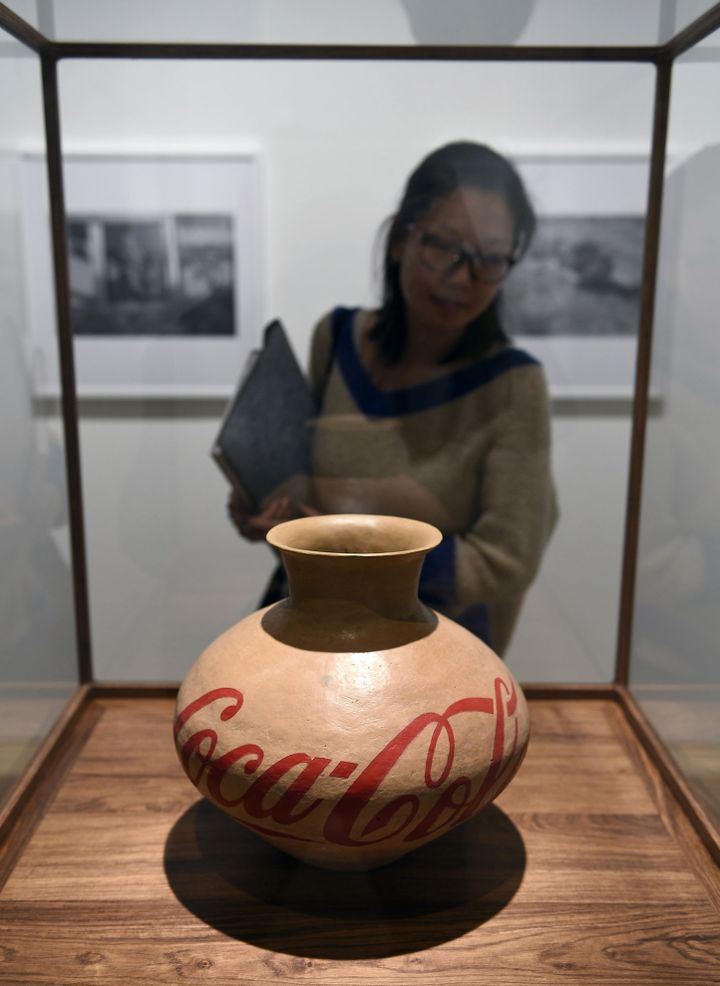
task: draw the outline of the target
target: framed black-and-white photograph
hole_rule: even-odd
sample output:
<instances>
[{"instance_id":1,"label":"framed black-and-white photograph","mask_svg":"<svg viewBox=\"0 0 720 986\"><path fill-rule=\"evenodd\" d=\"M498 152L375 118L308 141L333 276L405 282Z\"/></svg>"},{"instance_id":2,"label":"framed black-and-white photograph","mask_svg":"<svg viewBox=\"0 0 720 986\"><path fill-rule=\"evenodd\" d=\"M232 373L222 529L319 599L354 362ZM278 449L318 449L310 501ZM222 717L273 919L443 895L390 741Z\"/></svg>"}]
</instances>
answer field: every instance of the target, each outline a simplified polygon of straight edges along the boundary
<instances>
[{"instance_id":1,"label":"framed black-and-white photograph","mask_svg":"<svg viewBox=\"0 0 720 986\"><path fill-rule=\"evenodd\" d=\"M538 228L531 248L504 284L502 293L503 325L516 344L538 356L545 368L553 398L629 398L633 393L643 260L648 169L648 158L632 156L558 157L516 157L538 216Z\"/></svg>"},{"instance_id":2,"label":"framed black-and-white photograph","mask_svg":"<svg viewBox=\"0 0 720 986\"><path fill-rule=\"evenodd\" d=\"M64 160L69 277L78 395L93 397L224 397L231 393L249 352L257 346L263 324L258 162L255 154L227 156L69 155ZM54 299L32 285L51 283L45 163L40 158L27 157L23 167L23 216L29 310L37 393L53 395L60 391L53 359L43 357L54 344Z\"/></svg>"}]
</instances>

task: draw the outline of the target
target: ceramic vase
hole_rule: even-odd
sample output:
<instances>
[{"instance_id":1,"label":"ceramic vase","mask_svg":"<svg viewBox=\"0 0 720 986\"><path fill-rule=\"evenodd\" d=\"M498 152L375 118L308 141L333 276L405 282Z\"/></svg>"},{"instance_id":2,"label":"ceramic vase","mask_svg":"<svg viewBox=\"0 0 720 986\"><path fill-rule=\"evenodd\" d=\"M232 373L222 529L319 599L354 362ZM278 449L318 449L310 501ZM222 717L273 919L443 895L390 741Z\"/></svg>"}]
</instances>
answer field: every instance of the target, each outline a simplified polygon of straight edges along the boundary
<instances>
[{"instance_id":1,"label":"ceramic vase","mask_svg":"<svg viewBox=\"0 0 720 986\"><path fill-rule=\"evenodd\" d=\"M180 687L175 722L175 739L182 766L197 789L218 807L286 853L318 866L342 870L380 866L434 839L473 816L508 784L521 763L528 742L529 722L525 698L508 668L484 643L463 628L418 602L418 579L425 554L439 543L442 535L428 524L403 518L350 514L304 518L277 525L267 539L281 553L289 578L289 598L250 615L220 636L199 658Z\"/></svg>"}]
</instances>

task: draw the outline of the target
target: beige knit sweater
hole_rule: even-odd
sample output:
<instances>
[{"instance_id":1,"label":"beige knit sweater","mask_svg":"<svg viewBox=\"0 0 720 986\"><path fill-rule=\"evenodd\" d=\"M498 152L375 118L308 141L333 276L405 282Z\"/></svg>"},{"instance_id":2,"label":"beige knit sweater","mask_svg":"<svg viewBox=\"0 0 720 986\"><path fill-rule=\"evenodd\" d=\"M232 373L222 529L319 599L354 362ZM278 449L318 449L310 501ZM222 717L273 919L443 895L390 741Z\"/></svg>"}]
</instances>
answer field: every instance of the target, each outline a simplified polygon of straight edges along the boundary
<instances>
[{"instance_id":1,"label":"beige knit sweater","mask_svg":"<svg viewBox=\"0 0 720 986\"><path fill-rule=\"evenodd\" d=\"M550 470L550 423L546 383L541 365L520 350L507 346L479 363L432 382L400 391L382 391L375 387L358 358L357 341L368 312L341 309L326 316L317 324L312 342L310 380L322 411L318 420L312 468L311 499L320 512L364 512L407 516L431 522L445 534L444 543L427 562L426 602L473 628L464 615L486 611L492 647L501 655L507 647L525 592L535 576L558 513Z\"/></svg>"}]
</instances>

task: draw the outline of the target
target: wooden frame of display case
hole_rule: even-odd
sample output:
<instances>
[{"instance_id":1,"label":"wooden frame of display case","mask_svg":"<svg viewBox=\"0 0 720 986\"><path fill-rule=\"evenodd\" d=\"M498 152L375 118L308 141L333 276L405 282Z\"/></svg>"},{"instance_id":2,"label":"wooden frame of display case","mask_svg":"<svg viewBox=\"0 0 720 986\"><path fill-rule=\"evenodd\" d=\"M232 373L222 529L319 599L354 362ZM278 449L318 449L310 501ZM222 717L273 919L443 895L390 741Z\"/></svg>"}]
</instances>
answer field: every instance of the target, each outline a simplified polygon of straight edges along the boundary
<instances>
[{"instance_id":1,"label":"wooden frame of display case","mask_svg":"<svg viewBox=\"0 0 720 986\"><path fill-rule=\"evenodd\" d=\"M79 688L39 749L7 803L0 810L0 888L41 815L52 782L75 755L93 720L93 703L114 698L170 697L177 687L173 684L116 684L95 681L92 663L75 370L73 358L56 63L65 58L346 60L465 61L645 62L657 67L640 322L636 368L615 677L612 683L592 685L531 684L523 686L530 700L604 700L617 706L702 842L711 860L720 861L720 837L710 818L628 688L646 424L664 167L673 61L720 26L720 2L665 44L654 46L607 47L579 46L413 46L347 45L75 43L49 40L0 2L0 27L37 53L41 62L61 378L78 650ZM716 900L720 900L716 874L707 878L714 880Z\"/></svg>"}]
</instances>

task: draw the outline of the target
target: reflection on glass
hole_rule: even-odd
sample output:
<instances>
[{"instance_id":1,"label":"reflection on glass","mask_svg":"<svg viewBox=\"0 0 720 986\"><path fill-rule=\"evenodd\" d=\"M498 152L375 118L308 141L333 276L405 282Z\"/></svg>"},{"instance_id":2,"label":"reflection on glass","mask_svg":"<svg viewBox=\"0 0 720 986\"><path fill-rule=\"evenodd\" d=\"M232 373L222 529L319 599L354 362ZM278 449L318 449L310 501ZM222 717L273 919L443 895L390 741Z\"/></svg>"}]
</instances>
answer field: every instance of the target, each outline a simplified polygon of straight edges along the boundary
<instances>
[{"instance_id":1,"label":"reflection on glass","mask_svg":"<svg viewBox=\"0 0 720 986\"><path fill-rule=\"evenodd\" d=\"M705 104L709 85L717 86L720 70L717 63L681 65L676 68L670 132L671 148L681 160L671 163L665 187L653 365L654 383L659 410L648 426L635 623L631 668L633 688L652 722L694 784L699 797L720 822L720 534L718 507L720 500L720 399L718 387L720 368L720 339L717 323L717 274L720 267L720 133L714 113L702 122L701 137L681 154L679 140L688 138L688 110Z\"/></svg>"},{"instance_id":2,"label":"reflection on glass","mask_svg":"<svg viewBox=\"0 0 720 986\"><path fill-rule=\"evenodd\" d=\"M1 36L0 93L12 93L12 107L4 98L0 103L0 379L3 407L0 423L2 458L0 473L0 696L0 806L75 688L77 673L68 531L68 516L62 431L58 421L44 412L33 393L31 369L34 357L27 324L27 290L53 292L51 283L36 283L21 251L20 164L18 144L28 141L28 127L38 144L42 139L39 65L33 56Z\"/></svg>"}]
</instances>

